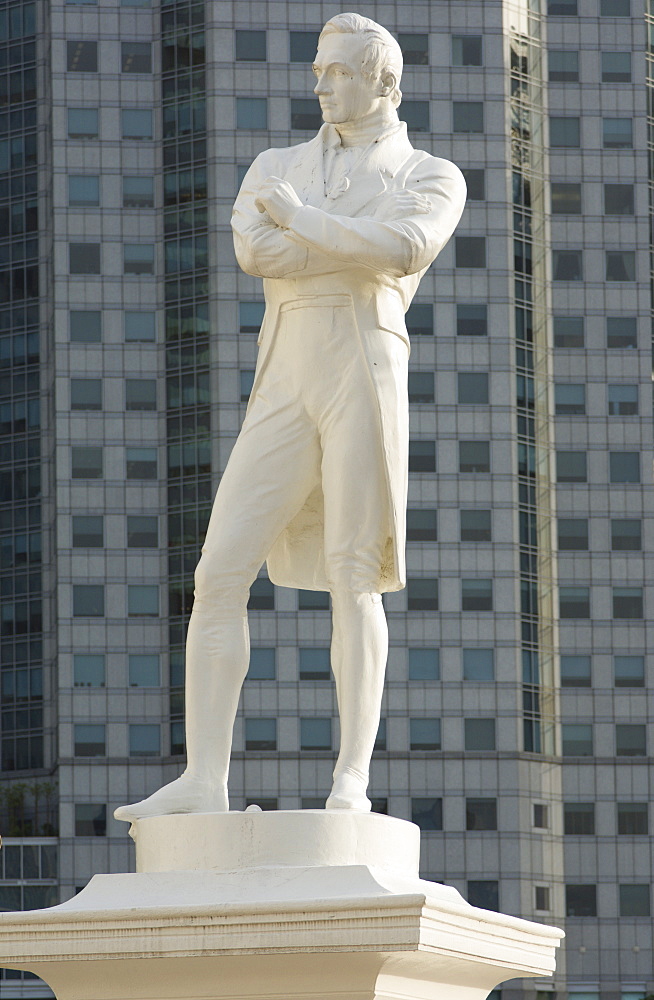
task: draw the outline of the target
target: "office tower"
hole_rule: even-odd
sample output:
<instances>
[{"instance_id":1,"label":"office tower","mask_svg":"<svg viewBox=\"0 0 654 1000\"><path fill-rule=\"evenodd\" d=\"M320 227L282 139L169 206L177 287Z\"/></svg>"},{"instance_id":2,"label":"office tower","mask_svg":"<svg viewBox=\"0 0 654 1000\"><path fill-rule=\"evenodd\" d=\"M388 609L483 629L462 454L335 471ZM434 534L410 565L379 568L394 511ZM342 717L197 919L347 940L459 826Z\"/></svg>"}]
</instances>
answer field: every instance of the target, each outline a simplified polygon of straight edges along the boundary
<instances>
[{"instance_id":1,"label":"office tower","mask_svg":"<svg viewBox=\"0 0 654 1000\"><path fill-rule=\"evenodd\" d=\"M423 280L409 314L411 423L407 590L386 597L391 643L383 717L371 773L374 807L422 826L424 877L452 883L474 904L564 926L567 935L553 980L505 984L502 1000L555 992L579 1000L634 1000L653 990L647 821L651 786L647 736L652 507L649 39L654 18L645 0L431 0L361 4L399 37L405 56L402 116L414 145L458 162L468 179L469 203L457 233ZM114 806L141 797L178 774L183 764L183 642L192 599L192 577L215 489L246 409L263 309L261 285L236 268L229 227L230 210L243 173L260 150L309 140L321 124L310 71L319 29L340 7L326 2L147 0L39 3L3 0L0 9L0 527L3 815L0 902L4 908L42 906L68 898L97 871L126 871L133 862L126 827L111 818ZM252 663L236 727L231 777L232 807L297 808L324 804L339 734L329 663L330 615L325 594L273 588L263 569L251 595ZM39 985L5 972L0 991L5 998L44 993Z\"/></svg>"}]
</instances>

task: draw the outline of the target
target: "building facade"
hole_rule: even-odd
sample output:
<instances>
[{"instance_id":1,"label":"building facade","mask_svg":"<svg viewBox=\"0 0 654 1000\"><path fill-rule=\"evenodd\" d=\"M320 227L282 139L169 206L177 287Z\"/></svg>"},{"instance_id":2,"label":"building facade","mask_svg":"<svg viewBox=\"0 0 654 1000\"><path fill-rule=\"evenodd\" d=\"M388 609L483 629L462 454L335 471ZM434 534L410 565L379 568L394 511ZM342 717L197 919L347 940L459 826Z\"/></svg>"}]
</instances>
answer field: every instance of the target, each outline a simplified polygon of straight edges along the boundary
<instances>
[{"instance_id":1,"label":"building facade","mask_svg":"<svg viewBox=\"0 0 654 1000\"><path fill-rule=\"evenodd\" d=\"M578 1000L636 1000L653 990L650 898L651 722L652 516L652 301L650 229L653 137L650 56L654 12L644 0L399 0L358 5L397 35L405 55L401 112L414 145L454 160L466 174L470 198L458 231L425 276L409 313L411 433L406 591L385 596L391 643L383 715L372 767L373 808L421 825L423 877L455 885L473 904L563 926L567 935L553 980L504 984L503 1000L555 993ZM2 823L0 908L31 908L70 898L96 872L129 870L134 861L125 826L111 818L115 806L147 795L183 767L183 649L195 568L215 489L245 413L264 304L260 281L238 271L228 221L241 176L261 149L307 141L322 124L310 72L320 26L341 9L336 3L286 0L0 0L0 512ZM324 805L338 742L338 719L329 668L330 619L327 595L272 587L263 568L251 594L252 663L236 725L231 773L232 806L291 809ZM2 998L49 995L40 982L8 970L0 981Z\"/></svg>"}]
</instances>

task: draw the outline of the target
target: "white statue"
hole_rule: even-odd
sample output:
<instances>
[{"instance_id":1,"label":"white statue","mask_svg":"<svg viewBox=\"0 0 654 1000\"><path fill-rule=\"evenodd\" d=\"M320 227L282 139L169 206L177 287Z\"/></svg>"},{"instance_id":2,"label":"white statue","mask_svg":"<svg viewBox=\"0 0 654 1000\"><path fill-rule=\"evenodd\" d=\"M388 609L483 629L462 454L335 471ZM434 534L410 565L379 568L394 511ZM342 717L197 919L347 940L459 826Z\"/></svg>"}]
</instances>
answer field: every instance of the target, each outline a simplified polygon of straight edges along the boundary
<instances>
[{"instance_id":1,"label":"white statue","mask_svg":"<svg viewBox=\"0 0 654 1000\"><path fill-rule=\"evenodd\" d=\"M381 592L403 589L408 452L407 337L404 315L424 273L450 237L463 211L466 184L456 165L413 148L395 110L400 103L401 49L387 30L367 18L349 12L330 19L322 31L313 68L324 124L313 141L260 153L246 175L234 207L232 223L237 258L243 271L263 278L266 303L256 374L245 421L220 483L196 575L195 601L188 630L186 681L187 768L181 776L142 801L116 809L116 818L128 821L164 813L228 811L227 781L234 717L250 659L246 605L249 589L266 559L270 579L280 586L330 591L333 610L332 665L337 691L342 741L326 809L370 810L367 794L369 764L378 727L388 642Z\"/></svg>"}]
</instances>

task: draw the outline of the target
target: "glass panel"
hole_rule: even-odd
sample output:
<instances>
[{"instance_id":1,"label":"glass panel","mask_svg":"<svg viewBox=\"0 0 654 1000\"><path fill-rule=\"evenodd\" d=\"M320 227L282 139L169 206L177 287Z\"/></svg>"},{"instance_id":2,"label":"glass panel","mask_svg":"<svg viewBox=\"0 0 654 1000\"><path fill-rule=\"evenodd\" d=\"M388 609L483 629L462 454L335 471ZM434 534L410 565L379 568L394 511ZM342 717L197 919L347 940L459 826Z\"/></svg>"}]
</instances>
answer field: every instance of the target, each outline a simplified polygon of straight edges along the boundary
<instances>
[{"instance_id":1,"label":"glass panel","mask_svg":"<svg viewBox=\"0 0 654 1000\"><path fill-rule=\"evenodd\" d=\"M331 679L330 650L328 647L309 647L299 649L299 676L301 680L327 680Z\"/></svg>"},{"instance_id":2,"label":"glass panel","mask_svg":"<svg viewBox=\"0 0 654 1000\"><path fill-rule=\"evenodd\" d=\"M158 654L129 654L129 684L133 687L156 687L160 686L160 660Z\"/></svg>"},{"instance_id":3,"label":"glass panel","mask_svg":"<svg viewBox=\"0 0 654 1000\"><path fill-rule=\"evenodd\" d=\"M484 130L484 107L483 102L473 101L454 101L452 106L453 114L453 132L461 134L481 134Z\"/></svg>"},{"instance_id":4,"label":"glass panel","mask_svg":"<svg viewBox=\"0 0 654 1000\"><path fill-rule=\"evenodd\" d=\"M398 33L397 37L402 53L405 65L427 65L429 62L429 36L426 34Z\"/></svg>"},{"instance_id":5,"label":"glass panel","mask_svg":"<svg viewBox=\"0 0 654 1000\"><path fill-rule=\"evenodd\" d=\"M560 667L561 685L569 687L591 687L591 657L587 655L573 654L561 654L560 661Z\"/></svg>"},{"instance_id":6,"label":"glass panel","mask_svg":"<svg viewBox=\"0 0 654 1000\"><path fill-rule=\"evenodd\" d=\"M266 61L266 30L237 30L235 32L235 57L237 61Z\"/></svg>"},{"instance_id":7,"label":"glass panel","mask_svg":"<svg viewBox=\"0 0 654 1000\"><path fill-rule=\"evenodd\" d=\"M408 672L409 680L415 680L436 681L440 680L439 654L439 650L435 648L424 648L410 647L408 650Z\"/></svg>"},{"instance_id":8,"label":"glass panel","mask_svg":"<svg viewBox=\"0 0 654 1000\"><path fill-rule=\"evenodd\" d=\"M290 31L290 62L313 63L317 51L319 31Z\"/></svg>"},{"instance_id":9,"label":"glass panel","mask_svg":"<svg viewBox=\"0 0 654 1000\"><path fill-rule=\"evenodd\" d=\"M89 311L85 310L72 310L69 316L69 330L71 342L78 343L99 343L101 340L101 312L98 310Z\"/></svg>"},{"instance_id":10,"label":"glass panel","mask_svg":"<svg viewBox=\"0 0 654 1000\"><path fill-rule=\"evenodd\" d=\"M254 680L274 680L276 676L276 652L275 648L256 647L251 647L250 654L250 665L248 674L248 678Z\"/></svg>"},{"instance_id":11,"label":"glass panel","mask_svg":"<svg viewBox=\"0 0 654 1000\"><path fill-rule=\"evenodd\" d=\"M125 340L129 342L148 342L156 340L156 313L148 311L127 311L124 315L124 320Z\"/></svg>"},{"instance_id":12,"label":"glass panel","mask_svg":"<svg viewBox=\"0 0 654 1000\"><path fill-rule=\"evenodd\" d=\"M141 617L143 616L154 617L159 615L159 589L158 585L146 585L130 584L128 587L128 615Z\"/></svg>"},{"instance_id":13,"label":"glass panel","mask_svg":"<svg viewBox=\"0 0 654 1000\"><path fill-rule=\"evenodd\" d=\"M482 682L493 681L495 678L494 665L494 650L491 648L465 648L462 650L463 660L463 679L469 681Z\"/></svg>"},{"instance_id":14,"label":"glass panel","mask_svg":"<svg viewBox=\"0 0 654 1000\"><path fill-rule=\"evenodd\" d=\"M245 750L273 751L277 749L277 720L274 718L245 718Z\"/></svg>"},{"instance_id":15,"label":"glass panel","mask_svg":"<svg viewBox=\"0 0 654 1000\"><path fill-rule=\"evenodd\" d=\"M456 67L475 66L482 66L482 36L476 35L452 35L452 65Z\"/></svg>"},{"instance_id":16,"label":"glass panel","mask_svg":"<svg viewBox=\"0 0 654 1000\"><path fill-rule=\"evenodd\" d=\"M160 726L157 724L131 724L129 727L129 755L156 756L160 755Z\"/></svg>"},{"instance_id":17,"label":"glass panel","mask_svg":"<svg viewBox=\"0 0 654 1000\"><path fill-rule=\"evenodd\" d=\"M102 654L75 654L73 658L74 676L74 685L77 687L105 687L105 656Z\"/></svg>"}]
</instances>

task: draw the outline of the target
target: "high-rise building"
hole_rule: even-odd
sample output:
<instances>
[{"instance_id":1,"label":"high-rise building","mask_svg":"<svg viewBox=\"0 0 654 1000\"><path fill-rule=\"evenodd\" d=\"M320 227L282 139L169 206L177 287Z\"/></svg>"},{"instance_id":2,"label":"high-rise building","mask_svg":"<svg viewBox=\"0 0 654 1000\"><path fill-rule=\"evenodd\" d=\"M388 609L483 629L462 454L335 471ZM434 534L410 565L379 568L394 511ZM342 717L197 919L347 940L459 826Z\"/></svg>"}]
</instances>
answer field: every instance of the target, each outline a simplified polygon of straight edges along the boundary
<instances>
[{"instance_id":1,"label":"high-rise building","mask_svg":"<svg viewBox=\"0 0 654 1000\"><path fill-rule=\"evenodd\" d=\"M654 9L644 0L387 0L358 7L396 33L405 55L401 112L414 144L458 163L466 175L470 199L457 233L424 278L406 319L413 342L409 383L411 422L407 589L386 597L391 641L383 716L372 768L373 807L421 825L423 876L450 883L477 905L563 926L567 932L554 979L506 983L502 1000L570 995L573 1000L635 1000L653 990L649 825L652 780L646 694L652 683L652 302L650 233ZM263 300L260 282L237 269L229 226L230 209L244 171L261 149L307 141L322 124L310 72L320 27L341 6L325 0L0 0L0 515L2 826L0 908L30 908L68 899L97 871L127 871L133 862L126 827L111 818L115 806L141 797L178 774L183 764L183 645L192 598L192 578L215 489L240 425L252 380ZM326 594L274 588L262 570L251 594L252 662L236 727L231 775L232 807L294 808L322 805L329 788L339 729L329 668L330 616ZM0 998L49 995L37 981L5 971Z\"/></svg>"}]
</instances>

